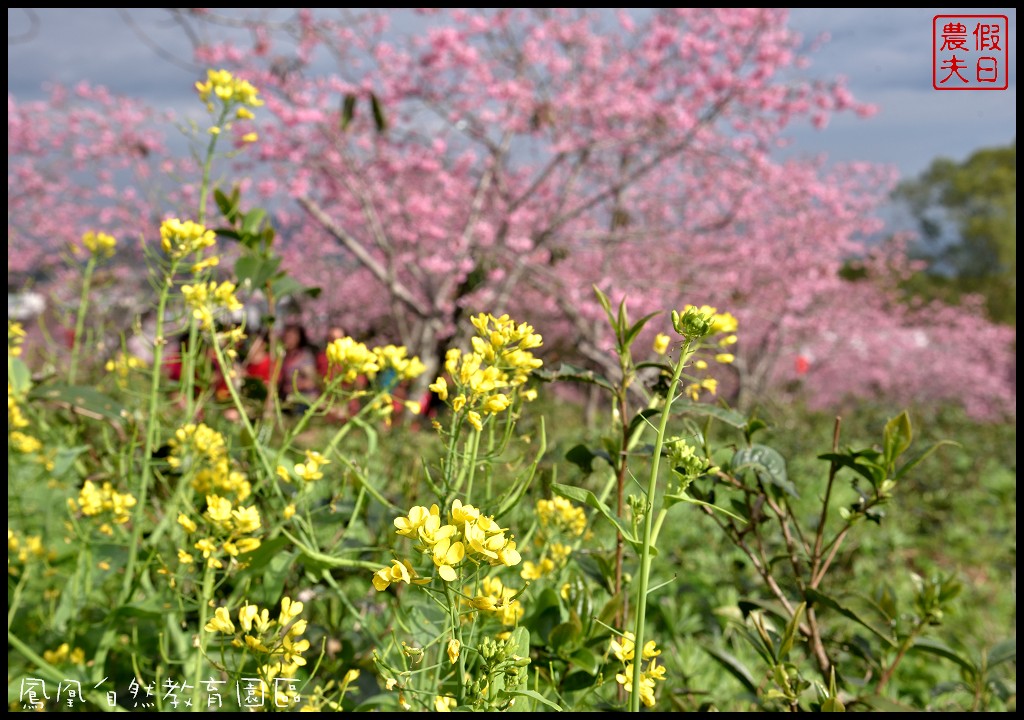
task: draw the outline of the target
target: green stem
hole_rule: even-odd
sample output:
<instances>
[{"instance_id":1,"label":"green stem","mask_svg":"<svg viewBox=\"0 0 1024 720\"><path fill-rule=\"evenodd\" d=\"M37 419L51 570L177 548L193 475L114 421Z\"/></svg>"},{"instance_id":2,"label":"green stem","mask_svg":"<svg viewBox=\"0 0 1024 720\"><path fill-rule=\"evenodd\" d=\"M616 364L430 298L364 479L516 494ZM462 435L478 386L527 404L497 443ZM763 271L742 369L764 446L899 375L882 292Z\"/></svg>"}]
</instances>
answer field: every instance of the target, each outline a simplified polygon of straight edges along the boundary
<instances>
[{"instance_id":1,"label":"green stem","mask_svg":"<svg viewBox=\"0 0 1024 720\"><path fill-rule=\"evenodd\" d=\"M89 294L96 263L96 258L95 254L90 254L84 273L74 333L72 351L68 376L68 384L73 385L76 378L78 360L84 329L85 316L87 311Z\"/></svg>"},{"instance_id":2,"label":"green stem","mask_svg":"<svg viewBox=\"0 0 1024 720\"><path fill-rule=\"evenodd\" d=\"M641 679L648 589L652 556L651 552L654 520L653 511L662 449L669 419L671 406L677 390L684 365L691 354L688 343L682 347L679 361L675 367L662 412L652 455L652 462L647 491L647 506L644 515L644 531L639 570L640 574L636 602L636 621L634 635L634 653L632 687L630 702L630 712L640 712L640 687Z\"/></svg>"},{"instance_id":3,"label":"green stem","mask_svg":"<svg viewBox=\"0 0 1024 720\"><path fill-rule=\"evenodd\" d=\"M472 493L481 432L477 431L469 436L467 444L468 446L468 460L467 458L468 473L467 484L465 494L465 500L467 504L471 504Z\"/></svg>"},{"instance_id":4,"label":"green stem","mask_svg":"<svg viewBox=\"0 0 1024 720\"><path fill-rule=\"evenodd\" d=\"M249 418L240 396L230 376L231 369L226 360L215 334L212 343L220 371L226 380L226 385L233 402L250 440L255 448L265 471L261 482L269 482L275 475L275 470L266 454L263 444L257 441L256 431ZM270 483L281 496L281 491L277 482Z\"/></svg>"},{"instance_id":5,"label":"green stem","mask_svg":"<svg viewBox=\"0 0 1024 720\"><path fill-rule=\"evenodd\" d=\"M199 652L195 655L194 670L194 680L192 694L193 712L200 711L203 707L200 701L200 694L202 687L202 677L210 633L206 632L205 627L208 621L210 607L209 603L212 598L213 590L214 570L207 562L204 574L202 591L198 601L199 614L198 627Z\"/></svg>"},{"instance_id":6,"label":"green stem","mask_svg":"<svg viewBox=\"0 0 1024 720\"><path fill-rule=\"evenodd\" d=\"M152 473L152 459L160 432L160 424L158 415L160 386L163 370L163 351L166 341L164 337L164 316L170 291L178 264L178 260L174 259L168 271L158 301L153 357L153 365L148 408L146 417L148 422L145 443L143 449L141 474L137 491L131 542L120 595L114 607L126 604L131 593L139 551L142 544L142 535L147 504L147 496Z\"/></svg>"}]
</instances>

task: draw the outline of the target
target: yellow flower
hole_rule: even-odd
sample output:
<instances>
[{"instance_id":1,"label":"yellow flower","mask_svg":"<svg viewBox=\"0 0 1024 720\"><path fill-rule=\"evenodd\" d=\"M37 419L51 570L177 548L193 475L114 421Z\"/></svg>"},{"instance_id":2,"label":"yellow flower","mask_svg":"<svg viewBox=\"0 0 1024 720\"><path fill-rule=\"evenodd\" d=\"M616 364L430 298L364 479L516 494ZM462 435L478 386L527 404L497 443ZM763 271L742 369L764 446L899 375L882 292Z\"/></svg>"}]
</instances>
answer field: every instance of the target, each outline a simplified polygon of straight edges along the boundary
<instances>
[{"instance_id":1,"label":"yellow flower","mask_svg":"<svg viewBox=\"0 0 1024 720\"><path fill-rule=\"evenodd\" d=\"M182 526L188 533L196 532L197 528L196 523L183 513L179 513L177 520L178 524Z\"/></svg>"},{"instance_id":2,"label":"yellow flower","mask_svg":"<svg viewBox=\"0 0 1024 720\"><path fill-rule=\"evenodd\" d=\"M239 611L239 624L246 633L251 632L253 620L259 615L259 608L255 605L250 605L246 604Z\"/></svg>"},{"instance_id":3,"label":"yellow flower","mask_svg":"<svg viewBox=\"0 0 1024 720\"><path fill-rule=\"evenodd\" d=\"M288 596L282 597L279 619L280 625L287 625L290 621L298 616L303 610L304 606L302 602L298 601L292 601Z\"/></svg>"},{"instance_id":4,"label":"yellow flower","mask_svg":"<svg viewBox=\"0 0 1024 720\"><path fill-rule=\"evenodd\" d=\"M91 254L98 257L109 257L113 255L116 245L116 239L108 234L92 232L85 232L82 238L82 243Z\"/></svg>"},{"instance_id":5,"label":"yellow flower","mask_svg":"<svg viewBox=\"0 0 1024 720\"><path fill-rule=\"evenodd\" d=\"M664 355L667 351L670 341L670 337L667 335L659 332L654 339L653 348L654 352L659 355Z\"/></svg>"},{"instance_id":6,"label":"yellow flower","mask_svg":"<svg viewBox=\"0 0 1024 720\"><path fill-rule=\"evenodd\" d=\"M215 616L207 624L204 629L208 632L214 633L219 632L226 634L235 634L235 627L231 619L227 607L218 607L215 612Z\"/></svg>"},{"instance_id":7,"label":"yellow flower","mask_svg":"<svg viewBox=\"0 0 1024 720\"><path fill-rule=\"evenodd\" d=\"M435 711L440 712L450 712L453 708L457 707L457 702L455 698L447 696L437 696L434 703Z\"/></svg>"},{"instance_id":8,"label":"yellow flower","mask_svg":"<svg viewBox=\"0 0 1024 720\"><path fill-rule=\"evenodd\" d=\"M480 431L482 430L482 425L481 418L480 414L475 411L469 411L467 414L467 421L475 430Z\"/></svg>"},{"instance_id":9,"label":"yellow flower","mask_svg":"<svg viewBox=\"0 0 1024 720\"><path fill-rule=\"evenodd\" d=\"M485 399L482 405L482 409L487 413L494 414L501 412L508 408L510 403L509 398L504 394L498 393L489 396Z\"/></svg>"},{"instance_id":10,"label":"yellow flower","mask_svg":"<svg viewBox=\"0 0 1024 720\"><path fill-rule=\"evenodd\" d=\"M241 137L242 142L251 143L258 141L258 134L255 132L249 132Z\"/></svg>"},{"instance_id":11,"label":"yellow flower","mask_svg":"<svg viewBox=\"0 0 1024 720\"><path fill-rule=\"evenodd\" d=\"M447 645L447 654L452 665L454 665L459 658L461 647L461 643L459 640L452 638Z\"/></svg>"},{"instance_id":12,"label":"yellow flower","mask_svg":"<svg viewBox=\"0 0 1024 720\"><path fill-rule=\"evenodd\" d=\"M715 356L715 360L720 363L727 364L732 363L735 359L735 355L728 353L720 353Z\"/></svg>"},{"instance_id":13,"label":"yellow flower","mask_svg":"<svg viewBox=\"0 0 1024 720\"><path fill-rule=\"evenodd\" d=\"M441 401L446 401L448 397L448 392L447 383L444 377L438 377L435 383L429 385L428 389L436 394Z\"/></svg>"},{"instance_id":14,"label":"yellow flower","mask_svg":"<svg viewBox=\"0 0 1024 720\"><path fill-rule=\"evenodd\" d=\"M454 567L462 561L465 556L465 550L462 542L452 542L446 537L440 540L432 547L432 558L438 569L438 575L444 580L450 582L455 581L458 577Z\"/></svg>"},{"instance_id":15,"label":"yellow flower","mask_svg":"<svg viewBox=\"0 0 1024 720\"><path fill-rule=\"evenodd\" d=\"M162 246L165 253L174 258L181 258L187 255L214 245L216 241L216 233L212 230L207 230L205 226L191 221L183 222L177 219L169 219L162 222L160 230Z\"/></svg>"}]
</instances>

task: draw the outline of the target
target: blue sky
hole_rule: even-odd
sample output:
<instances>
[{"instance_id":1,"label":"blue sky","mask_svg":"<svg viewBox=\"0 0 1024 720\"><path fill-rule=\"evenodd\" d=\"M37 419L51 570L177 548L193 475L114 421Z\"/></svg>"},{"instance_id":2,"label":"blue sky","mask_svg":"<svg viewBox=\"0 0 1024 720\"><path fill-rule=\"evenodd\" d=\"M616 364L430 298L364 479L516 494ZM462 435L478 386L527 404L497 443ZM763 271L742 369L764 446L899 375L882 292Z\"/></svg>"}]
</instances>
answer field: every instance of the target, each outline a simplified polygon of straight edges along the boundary
<instances>
[{"instance_id":1,"label":"blue sky","mask_svg":"<svg viewBox=\"0 0 1024 720\"><path fill-rule=\"evenodd\" d=\"M1006 144L1016 136L1016 11L1012 8L966 9L803 9L792 9L790 26L809 40L827 32L831 39L812 55L811 75L823 78L845 76L856 98L879 105L879 114L868 120L844 116L835 117L822 132L803 125L792 131L793 145L787 153L824 154L832 161L862 160L895 165L905 178L919 173L938 155L960 161L981 147ZM188 46L180 29L167 23L167 15L158 9L9 9L8 90L20 100L39 98L45 82L75 83L83 80L108 86L113 92L141 97L153 105L182 107L193 100L192 83L202 75L202 68L189 68ZM932 89L932 17L938 14L1003 14L1009 17L1009 87L1006 91L946 92Z\"/></svg>"}]
</instances>

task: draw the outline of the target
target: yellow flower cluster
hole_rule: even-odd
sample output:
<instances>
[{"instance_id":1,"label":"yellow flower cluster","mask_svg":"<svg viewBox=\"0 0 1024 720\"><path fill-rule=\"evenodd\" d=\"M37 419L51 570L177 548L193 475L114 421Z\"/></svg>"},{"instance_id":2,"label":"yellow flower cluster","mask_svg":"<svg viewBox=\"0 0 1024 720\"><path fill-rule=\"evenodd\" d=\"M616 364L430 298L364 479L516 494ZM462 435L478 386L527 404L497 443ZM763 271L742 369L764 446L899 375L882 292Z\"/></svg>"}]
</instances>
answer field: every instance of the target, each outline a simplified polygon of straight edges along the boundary
<instances>
[{"instance_id":1,"label":"yellow flower cluster","mask_svg":"<svg viewBox=\"0 0 1024 720\"><path fill-rule=\"evenodd\" d=\"M417 356L407 357L407 348L403 346L388 345L380 347L375 347L373 351L377 359L377 364L380 373L389 369L393 370L398 381L412 380L422 375L426 368ZM374 379L372 373L369 378Z\"/></svg>"},{"instance_id":2,"label":"yellow flower cluster","mask_svg":"<svg viewBox=\"0 0 1024 720\"><path fill-rule=\"evenodd\" d=\"M424 506L413 506L408 515L394 519L398 534L417 541L417 547L431 559L439 577L446 582L457 581L464 560L476 564L502 565L510 567L521 563L521 557L512 538L505 535L507 529L499 526L492 517L483 515L479 510L456 499L447 518L448 522L443 524L438 506L434 504L429 509ZM374 573L372 583L379 592L396 582L415 582L417 577L409 563L396 561L392 565Z\"/></svg>"},{"instance_id":3,"label":"yellow flower cluster","mask_svg":"<svg viewBox=\"0 0 1024 720\"><path fill-rule=\"evenodd\" d=\"M193 470L192 488L200 494L233 494L237 502L243 502L251 493L251 486L246 475L234 467L222 434L201 423L197 425L190 423L177 429L174 437L169 440L170 453L167 459L169 467L185 472Z\"/></svg>"},{"instance_id":4,"label":"yellow flower cluster","mask_svg":"<svg viewBox=\"0 0 1024 720\"><path fill-rule=\"evenodd\" d=\"M358 342L350 337L344 337L332 341L327 345L326 354L329 365L344 383L353 383L360 375L373 376L379 371L378 356L363 343Z\"/></svg>"},{"instance_id":5,"label":"yellow flower cluster","mask_svg":"<svg viewBox=\"0 0 1024 720\"><path fill-rule=\"evenodd\" d=\"M320 453L312 450L305 450L306 461L302 463L298 463L294 465L294 474L306 482L311 482L323 478L322 467L331 463L328 459ZM278 466L276 473L286 482L291 483L291 477L285 466Z\"/></svg>"},{"instance_id":6,"label":"yellow flower cluster","mask_svg":"<svg viewBox=\"0 0 1024 720\"><path fill-rule=\"evenodd\" d=\"M36 438L18 431L12 431L9 436L9 442L12 447L19 452L24 454L35 453L41 451L43 447L41 442Z\"/></svg>"},{"instance_id":7,"label":"yellow flower cluster","mask_svg":"<svg viewBox=\"0 0 1024 720\"><path fill-rule=\"evenodd\" d=\"M229 499L212 494L206 497L207 509L203 516L210 527L210 536L202 538L195 542L193 547L202 553L208 567L218 569L225 567L221 557L225 554L231 558L256 550L262 544L259 538L249 536L258 531L262 525L258 509L254 506L244 507L235 507ZM187 514L181 513L177 519L178 523L190 534L198 532L198 526ZM191 564L195 558L186 551L179 549L178 558L182 564Z\"/></svg>"},{"instance_id":8,"label":"yellow flower cluster","mask_svg":"<svg viewBox=\"0 0 1024 720\"><path fill-rule=\"evenodd\" d=\"M327 359L335 375L340 377L344 383L352 383L361 375L373 380L379 374L389 370L393 372L395 382L416 379L426 370L418 356L409 357L407 348L403 346L389 345L371 348L349 337L343 337L330 342L326 349Z\"/></svg>"},{"instance_id":9,"label":"yellow flower cluster","mask_svg":"<svg viewBox=\"0 0 1024 720\"><path fill-rule=\"evenodd\" d=\"M108 481L98 487L90 480L86 480L83 486L80 490L77 503L74 498L68 498L68 505L72 512L80 512L85 516L93 517L109 512L114 523L125 524L130 520L130 512L137 502L135 497L129 493L118 493ZM108 523L103 523L100 527L100 531L107 535L112 535L113 531Z\"/></svg>"},{"instance_id":10,"label":"yellow flower cluster","mask_svg":"<svg viewBox=\"0 0 1024 720\"><path fill-rule=\"evenodd\" d=\"M9 356L19 357L22 352L22 346L26 333L21 323L8 320L8 348Z\"/></svg>"},{"instance_id":11,"label":"yellow flower cluster","mask_svg":"<svg viewBox=\"0 0 1024 720\"><path fill-rule=\"evenodd\" d=\"M196 82L195 86L202 101L207 104L208 110L213 111L211 96L216 96L225 106L235 104L251 107L259 107L264 105L264 101L258 97L258 90L248 82L234 76L228 70L218 70L208 69L206 82ZM252 118L251 112L247 110L243 113L244 107L239 109L239 118Z\"/></svg>"},{"instance_id":12,"label":"yellow flower cluster","mask_svg":"<svg viewBox=\"0 0 1024 720\"><path fill-rule=\"evenodd\" d=\"M572 547L554 540L561 535L577 538L583 535L587 527L587 520L584 510L563 497L557 496L551 499L541 499L536 504L536 514L540 523L540 529L534 539L535 544L540 548L540 557L536 562L524 561L520 576L525 580L536 580L555 572L563 566L572 552Z\"/></svg>"},{"instance_id":13,"label":"yellow flower cluster","mask_svg":"<svg viewBox=\"0 0 1024 720\"><path fill-rule=\"evenodd\" d=\"M213 281L206 283L198 283L194 285L183 285L181 289L186 305L193 309L193 317L201 322L202 327L208 330L213 328L213 307L222 307L232 312L242 310L244 306L235 296L236 284L226 281L219 284Z\"/></svg>"},{"instance_id":14,"label":"yellow flower cluster","mask_svg":"<svg viewBox=\"0 0 1024 720\"><path fill-rule=\"evenodd\" d=\"M109 257L113 255L117 243L116 239L112 236L102 232L98 233L90 231L82 235L82 244L93 256L100 257Z\"/></svg>"},{"instance_id":15,"label":"yellow flower cluster","mask_svg":"<svg viewBox=\"0 0 1024 720\"><path fill-rule=\"evenodd\" d=\"M657 658L661 653L653 639L644 644L641 661L649 661L647 669L641 672L640 685L640 699L645 707L653 707L655 703L654 689L656 681L665 681L665 667L657 665ZM624 664L623 672L616 674L616 681L622 685L627 693L632 693L633 689L632 685L635 657L634 633L626 632L620 639L613 637L610 646L610 652Z\"/></svg>"},{"instance_id":16,"label":"yellow flower cluster","mask_svg":"<svg viewBox=\"0 0 1024 720\"><path fill-rule=\"evenodd\" d=\"M260 696L269 696L274 688L276 706L282 707L298 700L299 696L294 688L285 688L290 683L274 683L275 678L295 678L299 668L308 664L303 655L310 647L309 641L301 637L307 629L307 620L297 619L304 609L304 604L284 596L281 602L281 608L276 621L270 617L270 611L251 604L245 604L238 611L238 629L234 623L227 607L216 608L213 618L203 627L206 632L232 636L231 644L235 647L248 649L257 659L257 675L260 679Z\"/></svg>"},{"instance_id":17,"label":"yellow flower cluster","mask_svg":"<svg viewBox=\"0 0 1024 720\"><path fill-rule=\"evenodd\" d=\"M551 499L541 499L536 502L536 511L542 527L556 529L576 537L583 535L587 526L587 518L583 508L576 506L566 498L560 496L556 496Z\"/></svg>"},{"instance_id":18,"label":"yellow flower cluster","mask_svg":"<svg viewBox=\"0 0 1024 720\"><path fill-rule=\"evenodd\" d=\"M498 618L503 625L510 626L516 626L524 613L524 609L516 597L519 591L504 585L498 577L487 577L482 580L478 593L466 592L471 599L467 602L476 610L485 612Z\"/></svg>"},{"instance_id":19,"label":"yellow flower cluster","mask_svg":"<svg viewBox=\"0 0 1024 720\"><path fill-rule=\"evenodd\" d=\"M64 642L55 650L48 650L43 652L43 659L52 665L60 665L67 662L74 665L85 665L85 654L83 649L79 647L71 648L69 643Z\"/></svg>"},{"instance_id":20,"label":"yellow flower cluster","mask_svg":"<svg viewBox=\"0 0 1024 720\"><path fill-rule=\"evenodd\" d=\"M160 230L162 247L165 253L173 259L180 259L214 245L216 241L216 233L212 230L208 230L204 225L190 221L182 221L178 219L167 219L161 225Z\"/></svg>"},{"instance_id":21,"label":"yellow flower cluster","mask_svg":"<svg viewBox=\"0 0 1024 720\"><path fill-rule=\"evenodd\" d=\"M701 391L707 391L712 395L716 395L718 380L709 377L703 379L699 382L692 383L686 386L684 390L685 394L689 396L694 402L698 401Z\"/></svg>"},{"instance_id":22,"label":"yellow flower cluster","mask_svg":"<svg viewBox=\"0 0 1024 720\"><path fill-rule=\"evenodd\" d=\"M8 566L9 575L16 576L20 575L20 569L12 564L12 554L17 563L24 565L31 558L42 558L55 559L57 554L53 551L48 552L42 541L42 537L37 535L21 537L9 528L8 533L8 549L9 553Z\"/></svg>"},{"instance_id":23,"label":"yellow flower cluster","mask_svg":"<svg viewBox=\"0 0 1024 720\"><path fill-rule=\"evenodd\" d=\"M534 332L533 327L525 323L516 324L507 314L496 318L492 315L480 313L471 320L478 333L471 340L473 351L465 354L457 348L448 349L444 366L452 385L442 375L428 388L457 413L465 411L465 419L477 431L482 430L484 416L499 414L511 405L510 393L526 383L531 372L541 367L543 363L529 351L542 345L542 337ZM524 397L531 399L536 396L523 393Z\"/></svg>"},{"instance_id":24,"label":"yellow flower cluster","mask_svg":"<svg viewBox=\"0 0 1024 720\"><path fill-rule=\"evenodd\" d=\"M143 360L133 355L122 351L115 357L106 362L105 368L108 373L116 373L118 385L123 388L126 384L131 371L145 369L148 364Z\"/></svg>"},{"instance_id":25,"label":"yellow flower cluster","mask_svg":"<svg viewBox=\"0 0 1024 720\"><path fill-rule=\"evenodd\" d=\"M14 391L12 384L8 384L8 406L9 428L22 428L26 427L30 424L23 414L19 403L19 399Z\"/></svg>"}]
</instances>

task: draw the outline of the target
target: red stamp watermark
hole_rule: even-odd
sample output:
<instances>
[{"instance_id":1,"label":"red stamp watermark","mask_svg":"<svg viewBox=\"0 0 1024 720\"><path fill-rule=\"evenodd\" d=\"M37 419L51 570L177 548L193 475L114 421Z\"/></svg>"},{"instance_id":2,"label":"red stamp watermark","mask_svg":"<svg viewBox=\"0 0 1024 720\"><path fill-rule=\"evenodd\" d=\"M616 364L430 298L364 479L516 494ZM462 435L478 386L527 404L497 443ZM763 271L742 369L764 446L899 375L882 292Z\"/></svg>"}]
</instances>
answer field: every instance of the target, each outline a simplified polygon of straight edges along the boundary
<instances>
[{"instance_id":1,"label":"red stamp watermark","mask_svg":"<svg viewBox=\"0 0 1024 720\"><path fill-rule=\"evenodd\" d=\"M1008 88L1008 68L1009 64L1008 41L1008 17L1004 15L936 15L933 19L933 88L937 90L1004 90Z\"/></svg>"}]
</instances>

